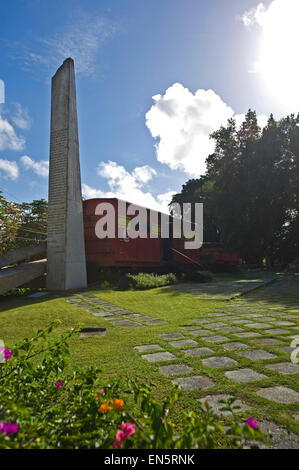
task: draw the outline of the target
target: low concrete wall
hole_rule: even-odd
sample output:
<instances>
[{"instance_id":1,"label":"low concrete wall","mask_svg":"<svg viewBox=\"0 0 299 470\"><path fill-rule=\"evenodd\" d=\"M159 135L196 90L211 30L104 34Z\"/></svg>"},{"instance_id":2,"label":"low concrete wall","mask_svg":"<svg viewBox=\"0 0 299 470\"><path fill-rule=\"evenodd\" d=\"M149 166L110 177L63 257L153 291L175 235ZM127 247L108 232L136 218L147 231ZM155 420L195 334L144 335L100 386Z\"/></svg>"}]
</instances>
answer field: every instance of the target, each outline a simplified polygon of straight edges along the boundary
<instances>
[{"instance_id":1,"label":"low concrete wall","mask_svg":"<svg viewBox=\"0 0 299 470\"><path fill-rule=\"evenodd\" d=\"M9 252L1 256L0 257L0 268L22 261L27 258L33 256L40 254L46 251L47 246L45 241L44 243L40 243L39 245L30 246L21 248L12 252Z\"/></svg>"},{"instance_id":2,"label":"low concrete wall","mask_svg":"<svg viewBox=\"0 0 299 470\"><path fill-rule=\"evenodd\" d=\"M21 286L38 277L42 276L46 271L47 259L35 261L18 266L17 267L7 268L0 270L0 295L10 290Z\"/></svg>"}]
</instances>

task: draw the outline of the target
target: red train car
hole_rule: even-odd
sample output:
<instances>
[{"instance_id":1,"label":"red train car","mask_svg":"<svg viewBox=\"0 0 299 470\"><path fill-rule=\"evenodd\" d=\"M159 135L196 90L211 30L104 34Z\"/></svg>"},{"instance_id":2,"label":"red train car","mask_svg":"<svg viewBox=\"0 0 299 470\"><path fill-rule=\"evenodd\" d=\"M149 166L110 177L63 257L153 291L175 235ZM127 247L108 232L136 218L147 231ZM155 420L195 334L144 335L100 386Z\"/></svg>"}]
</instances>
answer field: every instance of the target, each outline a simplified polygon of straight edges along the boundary
<instances>
[{"instance_id":1,"label":"red train car","mask_svg":"<svg viewBox=\"0 0 299 470\"><path fill-rule=\"evenodd\" d=\"M240 257L238 253L230 252L226 251L221 243L204 243L201 249L201 260L202 264L208 267L215 267L213 268L222 267L233 267L239 265L240 261Z\"/></svg>"},{"instance_id":2,"label":"red train car","mask_svg":"<svg viewBox=\"0 0 299 470\"><path fill-rule=\"evenodd\" d=\"M147 208L140 208L146 211L147 219L147 238L130 238L126 236L126 228L129 222L135 215L127 216L127 209L130 203L116 198L97 198L83 201L83 207L86 259L88 264L99 267L149 269L165 268L169 267L181 269L205 269L212 266L236 266L239 262L239 255L235 253L226 253L219 244L211 243L204 243L201 249L186 249L184 245L186 240L183 235L179 238L173 238L174 224L174 219L169 216L169 238L161 237L161 212L151 211ZM114 209L114 223L116 238L98 238L96 234L96 223L105 215L98 215L96 209L100 203L109 203ZM124 206L126 211L120 213L119 208L120 201ZM155 224L150 218L150 213L154 215ZM118 237L119 230L125 236Z\"/></svg>"},{"instance_id":3,"label":"red train car","mask_svg":"<svg viewBox=\"0 0 299 470\"><path fill-rule=\"evenodd\" d=\"M104 216L96 215L96 207L101 203L109 203L114 207L115 215L115 230L117 235L119 227L123 226L124 232L128 219L123 220L123 217L118 215L118 199L114 198L98 198L83 201L83 209L84 223L85 239L86 261L101 267L135 267L144 266L155 267L160 265L162 260L162 248L160 238L131 239L125 236L121 238L109 238L99 239L96 235L95 229L97 221Z\"/></svg>"},{"instance_id":4,"label":"red train car","mask_svg":"<svg viewBox=\"0 0 299 470\"><path fill-rule=\"evenodd\" d=\"M138 238L134 239L125 237L125 229L129 221L133 216L127 216L120 215L118 209L119 200L116 198L97 198L83 201L83 208L85 239L86 262L102 267L117 267L136 268L141 267L156 268L173 264L190 265L196 264L199 268L200 260L200 250L185 250L183 238L161 238L161 213L156 211L151 211L151 213L155 213L157 224L150 224L150 209L144 208L147 212L147 218L148 234L147 238ZM109 203L113 206L115 215L115 232L117 235L119 229L124 232L124 236L120 237L99 239L96 234L96 224L103 215L96 215L96 207L101 203ZM150 229L153 234L158 238L150 238ZM127 209L130 203L123 201ZM172 218L170 217L170 227L172 223Z\"/></svg>"}]
</instances>

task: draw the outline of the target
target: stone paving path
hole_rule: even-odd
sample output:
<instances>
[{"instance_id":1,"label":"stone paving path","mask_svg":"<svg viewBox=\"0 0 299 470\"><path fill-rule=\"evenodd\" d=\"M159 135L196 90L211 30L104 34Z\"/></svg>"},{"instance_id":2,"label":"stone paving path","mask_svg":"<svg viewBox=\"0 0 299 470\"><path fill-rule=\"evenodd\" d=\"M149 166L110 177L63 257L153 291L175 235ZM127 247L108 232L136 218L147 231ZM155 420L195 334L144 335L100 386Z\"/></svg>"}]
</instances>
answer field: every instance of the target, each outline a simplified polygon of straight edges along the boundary
<instances>
[{"instance_id":1,"label":"stone paving path","mask_svg":"<svg viewBox=\"0 0 299 470\"><path fill-rule=\"evenodd\" d=\"M234 299L233 298L249 292L261 287L264 287L273 281L277 277L272 275L265 279L248 279L233 281L222 281L210 283L197 283L193 282L188 283L174 284L171 288L182 293L186 293L203 299L224 300Z\"/></svg>"},{"instance_id":2,"label":"stone paving path","mask_svg":"<svg viewBox=\"0 0 299 470\"><path fill-rule=\"evenodd\" d=\"M72 305L76 306L90 312L93 316L98 317L111 322L113 324L125 328L135 328L150 325L158 325L167 323L166 321L157 319L150 316L138 314L126 309L125 309L103 300L96 296L88 292L83 292L81 293L75 294L67 298L66 301Z\"/></svg>"},{"instance_id":3,"label":"stone paving path","mask_svg":"<svg viewBox=\"0 0 299 470\"><path fill-rule=\"evenodd\" d=\"M197 399L201 404L207 399L215 412L221 414L219 400L227 398L226 394L213 393L213 388L217 385L211 371L216 370L231 384L253 384L252 393L266 404L280 404L293 407L297 405L297 410L292 411L294 420L298 420L299 412L299 394L288 382L288 377L299 377L299 364L291 363L290 354L294 349L290 346L292 339L299 338L298 330L299 322L299 292L297 292L297 308L290 302L285 303L284 297L275 296L276 301L280 300L281 304L268 306L266 294L262 293L262 299L253 305L252 297L232 302L213 312L208 313L204 318L196 318L171 333L160 334L157 339L160 347L159 352L149 353L149 345L140 345L134 349L144 353L141 357L154 365L159 372L181 388L183 392L198 391L201 395L206 391L205 396ZM274 446L284 448L299 448L298 437L291 433L288 438L278 438L278 428L281 436L283 430L273 422L263 422L264 427L275 431ZM239 411L250 410L250 405L238 399ZM283 381L284 385L279 385L275 378ZM188 358L193 358L192 367L188 362ZM269 298L274 293L270 285L270 291ZM186 361L182 360L181 352L186 357ZM193 365L198 363L199 370Z\"/></svg>"}]
</instances>

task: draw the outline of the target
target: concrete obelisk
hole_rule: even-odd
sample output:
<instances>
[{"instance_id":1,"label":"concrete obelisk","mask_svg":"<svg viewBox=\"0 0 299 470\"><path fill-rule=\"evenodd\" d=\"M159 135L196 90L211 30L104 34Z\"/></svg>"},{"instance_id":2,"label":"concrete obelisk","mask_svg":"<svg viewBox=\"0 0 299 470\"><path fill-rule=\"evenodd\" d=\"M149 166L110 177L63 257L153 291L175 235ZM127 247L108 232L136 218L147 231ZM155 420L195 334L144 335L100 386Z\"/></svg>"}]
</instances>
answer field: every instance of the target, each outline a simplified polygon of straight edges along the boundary
<instances>
[{"instance_id":1,"label":"concrete obelisk","mask_svg":"<svg viewBox=\"0 0 299 470\"><path fill-rule=\"evenodd\" d=\"M47 288L53 290L66 290L86 287L87 283L82 204L78 132L74 62L70 57L63 64L52 78L51 119L50 154L49 189L47 256Z\"/></svg>"}]
</instances>

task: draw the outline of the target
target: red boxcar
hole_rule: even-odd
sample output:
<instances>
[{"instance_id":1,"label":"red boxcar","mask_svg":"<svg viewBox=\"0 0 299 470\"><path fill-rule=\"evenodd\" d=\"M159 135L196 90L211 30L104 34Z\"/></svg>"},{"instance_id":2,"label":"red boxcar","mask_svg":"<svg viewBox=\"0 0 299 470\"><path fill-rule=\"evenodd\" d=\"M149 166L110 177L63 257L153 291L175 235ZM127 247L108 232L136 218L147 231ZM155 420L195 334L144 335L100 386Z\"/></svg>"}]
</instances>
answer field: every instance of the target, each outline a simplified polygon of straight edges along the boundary
<instances>
[{"instance_id":1,"label":"red boxcar","mask_svg":"<svg viewBox=\"0 0 299 470\"><path fill-rule=\"evenodd\" d=\"M121 238L111 238L99 239L96 235L95 227L99 219L104 216L94 214L97 206L101 203L109 203L114 207L115 215L115 226L117 235L119 226L125 230L128 220L135 216L126 216L126 219L118 214L118 204L119 200L116 198L98 198L83 201L86 258L87 262L95 264L102 267L160 267L164 265L176 263L179 264L190 264L199 263L200 257L200 250L185 250L184 245L184 239L169 239L161 238L161 213L154 211L156 215L158 223L151 226L152 232L156 234L158 238L150 238L149 233L149 215L150 211L146 207L148 222L148 237L135 239L123 237ZM130 203L123 201L127 207Z\"/></svg>"},{"instance_id":2,"label":"red boxcar","mask_svg":"<svg viewBox=\"0 0 299 470\"><path fill-rule=\"evenodd\" d=\"M201 260L202 264L208 267L213 266L211 267L224 266L237 266L240 262L240 257L238 253L230 252L225 251L223 246L219 243L204 243L201 252Z\"/></svg>"},{"instance_id":3,"label":"red boxcar","mask_svg":"<svg viewBox=\"0 0 299 470\"><path fill-rule=\"evenodd\" d=\"M219 244L205 243L201 249L185 249L184 245L185 241L184 237L178 238L173 238L172 233L173 218L169 217L170 238L161 238L161 212L151 211L155 215L157 223L150 225L150 209L141 208L147 210L148 234L147 238L140 238L132 239L125 236L125 229L130 219L134 217L119 213L119 202L118 198L97 198L83 201L85 241L86 258L87 262L100 267L155 268L166 266L173 267L203 268L207 265L229 265L233 266L239 264L239 255L235 253L226 253ZM96 235L96 224L103 215L96 215L96 207L101 203L109 203L113 206L115 215L115 228L116 238L109 238L99 239ZM119 226L124 235L121 239L117 237ZM124 204L126 209L130 203L125 201L120 201ZM158 237L150 238L150 230Z\"/></svg>"}]
</instances>

